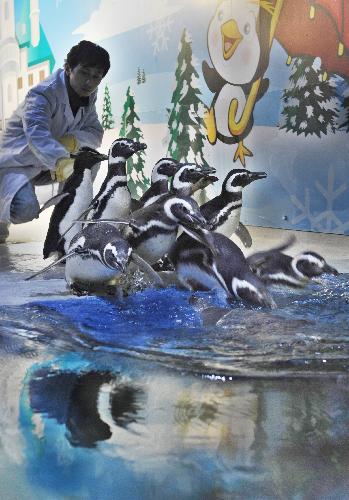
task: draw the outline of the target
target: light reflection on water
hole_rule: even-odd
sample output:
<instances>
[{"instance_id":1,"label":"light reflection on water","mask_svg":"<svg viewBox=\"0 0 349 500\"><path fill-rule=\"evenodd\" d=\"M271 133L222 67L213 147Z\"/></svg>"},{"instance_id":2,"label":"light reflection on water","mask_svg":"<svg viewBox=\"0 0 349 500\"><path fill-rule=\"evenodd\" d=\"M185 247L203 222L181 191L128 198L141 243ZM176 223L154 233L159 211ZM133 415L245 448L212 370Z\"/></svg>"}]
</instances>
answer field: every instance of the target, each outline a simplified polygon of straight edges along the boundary
<instances>
[{"instance_id":1,"label":"light reflection on water","mask_svg":"<svg viewBox=\"0 0 349 500\"><path fill-rule=\"evenodd\" d=\"M200 294L193 300L190 295L172 290L150 291L132 296L118 307L101 298L84 298L0 308L2 330L0 338L2 411L0 415L1 452L0 457L0 498L58 499L63 498L144 499L183 498L193 499L348 498L349 484L349 404L348 367L349 332L347 276L335 280L324 278L321 283L301 292L274 291L279 309L272 312L240 305L229 311L218 298Z\"/></svg>"}]
</instances>

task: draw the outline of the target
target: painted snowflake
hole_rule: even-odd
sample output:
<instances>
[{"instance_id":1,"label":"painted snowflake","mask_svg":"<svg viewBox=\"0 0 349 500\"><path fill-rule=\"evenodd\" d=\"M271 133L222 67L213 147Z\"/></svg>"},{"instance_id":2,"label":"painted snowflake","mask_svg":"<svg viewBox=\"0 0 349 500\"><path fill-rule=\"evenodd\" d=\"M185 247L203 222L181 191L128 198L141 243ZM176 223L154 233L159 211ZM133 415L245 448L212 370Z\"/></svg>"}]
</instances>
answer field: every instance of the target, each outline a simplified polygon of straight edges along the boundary
<instances>
[{"instance_id":1,"label":"painted snowflake","mask_svg":"<svg viewBox=\"0 0 349 500\"><path fill-rule=\"evenodd\" d=\"M311 199L309 187L305 189L304 202L294 195L290 197L292 202L299 210L300 214L292 219L292 224L296 225L303 221L309 221L310 228L312 231L331 232L347 234L349 227L349 221L343 222L338 218L334 210L334 202L341 194L347 190L347 185L342 183L339 187L335 188L335 170L333 166L331 166L328 171L327 186L323 186L319 181L315 181L315 186L317 190L323 197L326 203L326 209L316 214L311 209Z\"/></svg>"},{"instance_id":2,"label":"painted snowflake","mask_svg":"<svg viewBox=\"0 0 349 500\"><path fill-rule=\"evenodd\" d=\"M170 38L169 33L170 35L170 28L173 23L173 21L170 17L166 17L155 22L151 24L147 32L151 41L153 49L153 55L156 55L162 51L168 50L168 42Z\"/></svg>"}]
</instances>

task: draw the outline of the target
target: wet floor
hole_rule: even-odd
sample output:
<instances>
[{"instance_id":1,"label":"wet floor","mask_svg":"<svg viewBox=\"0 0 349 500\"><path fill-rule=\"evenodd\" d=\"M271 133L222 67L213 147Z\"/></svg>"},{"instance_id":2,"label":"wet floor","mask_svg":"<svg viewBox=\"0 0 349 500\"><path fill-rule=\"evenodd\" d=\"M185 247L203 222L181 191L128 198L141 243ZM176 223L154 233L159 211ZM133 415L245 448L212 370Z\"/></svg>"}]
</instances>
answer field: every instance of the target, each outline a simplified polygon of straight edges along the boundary
<instances>
[{"instance_id":1,"label":"wet floor","mask_svg":"<svg viewBox=\"0 0 349 500\"><path fill-rule=\"evenodd\" d=\"M349 464L349 307L348 274L325 278L301 291L271 289L278 308L272 311L241 305L228 309L221 297L210 294L191 294L173 289L141 291L120 302L98 297L72 297L67 292L60 267L28 283L23 278L43 267L39 244L0 245L0 312L1 326L0 349L1 396L0 433L0 499L58 499L65 498L100 499L179 499L344 499L349 498L348 468Z\"/></svg>"}]
</instances>

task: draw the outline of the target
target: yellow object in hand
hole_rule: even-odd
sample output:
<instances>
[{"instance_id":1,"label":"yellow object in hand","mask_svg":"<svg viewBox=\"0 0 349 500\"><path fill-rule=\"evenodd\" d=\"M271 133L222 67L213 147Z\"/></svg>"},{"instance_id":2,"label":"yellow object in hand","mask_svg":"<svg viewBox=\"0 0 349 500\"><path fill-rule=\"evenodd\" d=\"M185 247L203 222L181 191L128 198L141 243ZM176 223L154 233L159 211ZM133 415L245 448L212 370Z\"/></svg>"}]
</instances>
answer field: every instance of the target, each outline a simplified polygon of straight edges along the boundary
<instances>
[{"instance_id":1,"label":"yellow object in hand","mask_svg":"<svg viewBox=\"0 0 349 500\"><path fill-rule=\"evenodd\" d=\"M76 153L79 149L79 144L75 136L71 134L66 134L58 139L58 143L59 142L71 153Z\"/></svg>"},{"instance_id":2,"label":"yellow object in hand","mask_svg":"<svg viewBox=\"0 0 349 500\"><path fill-rule=\"evenodd\" d=\"M62 182L66 180L73 173L74 167L74 160L70 158L63 157L63 158L58 159L56 163L56 169L53 171L51 171L51 177L54 181L58 182Z\"/></svg>"}]
</instances>

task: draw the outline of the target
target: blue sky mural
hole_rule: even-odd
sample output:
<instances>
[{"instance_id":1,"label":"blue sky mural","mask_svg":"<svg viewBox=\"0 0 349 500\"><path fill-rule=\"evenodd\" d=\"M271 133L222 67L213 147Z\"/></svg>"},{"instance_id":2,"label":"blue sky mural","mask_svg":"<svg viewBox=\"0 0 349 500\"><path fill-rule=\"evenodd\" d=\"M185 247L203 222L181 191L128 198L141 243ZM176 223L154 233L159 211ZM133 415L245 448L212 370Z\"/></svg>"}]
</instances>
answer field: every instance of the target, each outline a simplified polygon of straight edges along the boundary
<instances>
[{"instance_id":1,"label":"blue sky mural","mask_svg":"<svg viewBox=\"0 0 349 500\"><path fill-rule=\"evenodd\" d=\"M141 86L137 89L137 103L141 120L147 123L165 122L167 118L166 109L170 105L171 93L174 86L174 74L179 42L184 26L192 39L192 48L200 78L199 83L203 101L209 103L211 99L211 94L201 74L201 62L208 59L207 46L207 29L215 7L215 2L196 0L191 2L179 1L157 1L133 0L133 8L129 10L125 9L123 0L76 0L72 3L67 0L41 2L41 21L47 33L50 33L50 43L56 59L56 67L60 67L70 47L83 38L89 39L99 43L111 53L111 69L104 82L111 86L112 103L117 117L121 114L122 102L118 103L119 98L123 99L128 85L134 86L138 67L143 68L147 76L147 89ZM286 64L287 55L281 46L276 41L272 47L271 60L266 76L270 79L269 91L255 107L255 124L277 126L280 110L279 99L289 77L290 69Z\"/></svg>"}]
</instances>

